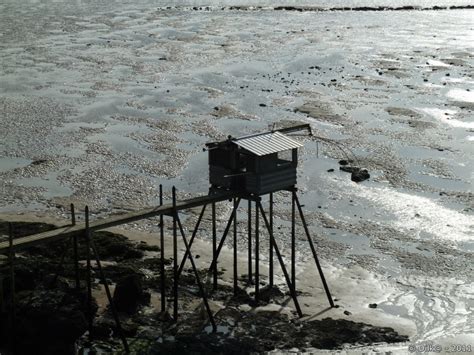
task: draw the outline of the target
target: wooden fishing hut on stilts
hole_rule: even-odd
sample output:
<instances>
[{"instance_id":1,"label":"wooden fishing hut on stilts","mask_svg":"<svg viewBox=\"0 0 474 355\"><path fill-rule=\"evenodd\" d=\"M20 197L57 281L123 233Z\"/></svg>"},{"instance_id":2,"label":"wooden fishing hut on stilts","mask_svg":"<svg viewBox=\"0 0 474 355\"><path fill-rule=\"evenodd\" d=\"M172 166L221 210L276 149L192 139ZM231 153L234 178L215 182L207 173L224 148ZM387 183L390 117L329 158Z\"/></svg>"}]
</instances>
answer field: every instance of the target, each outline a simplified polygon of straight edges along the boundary
<instances>
[{"instance_id":1,"label":"wooden fishing hut on stilts","mask_svg":"<svg viewBox=\"0 0 474 355\"><path fill-rule=\"evenodd\" d=\"M258 305L260 290L260 256L262 252L260 245L260 222L266 230L269 240L269 286L273 287L275 255L283 274L298 315L303 316L296 293L296 265L295 261L296 221L298 213L330 306L334 304L317 255L315 246L310 234L297 193L297 174L298 150L303 145L286 134L305 130L311 136L310 125L300 125L238 138L229 137L223 141L206 144L209 156L209 175L210 187L208 195L177 202L175 186L172 190L172 202L164 205L162 185L159 191L159 206L145 209L90 222L88 206L85 210L85 225L76 224L74 205L71 205L71 224L46 232L14 239L14 232L10 225L9 239L0 243L0 254L7 254L11 285L10 304L9 310L11 329L15 330L15 254L28 247L57 240L71 241L73 245L75 272L75 288L80 289L79 269L78 238L85 238L86 246L86 285L87 289L89 336L93 338L93 313L90 306L92 301L91 258L95 259L100 278L105 287L106 294L116 323L117 335L121 338L126 352L129 350L127 340L123 334L118 313L116 312L106 278L102 270L99 256L93 240L93 232L144 219L159 217L161 272L161 311L166 312L166 299L171 297L173 304L173 319L178 320L178 303L179 277L188 258L191 264L202 299L213 330L217 329L204 287L195 264L191 248L207 206L211 205L212 233L212 259L209 269L214 291L218 286L218 258L232 227L233 243L233 279L234 293L238 293L237 233L238 213L242 200L247 200L248 258L248 284L255 284L255 300ZM274 194L280 191L289 191L291 198L291 259L289 273L276 242L274 227ZM172 218L173 280L166 280L165 276L164 225L166 216ZM234 204L219 243L217 237L216 203L231 200ZM179 211L193 208L203 206L189 241L179 217ZM180 235L186 251L178 264L178 234ZM172 295L166 295L166 281L173 281ZM268 196L269 206L268 212L262 207L262 200ZM64 262L64 254L59 263ZM252 217L252 208L256 211ZM4 295L0 295L1 302Z\"/></svg>"}]
</instances>

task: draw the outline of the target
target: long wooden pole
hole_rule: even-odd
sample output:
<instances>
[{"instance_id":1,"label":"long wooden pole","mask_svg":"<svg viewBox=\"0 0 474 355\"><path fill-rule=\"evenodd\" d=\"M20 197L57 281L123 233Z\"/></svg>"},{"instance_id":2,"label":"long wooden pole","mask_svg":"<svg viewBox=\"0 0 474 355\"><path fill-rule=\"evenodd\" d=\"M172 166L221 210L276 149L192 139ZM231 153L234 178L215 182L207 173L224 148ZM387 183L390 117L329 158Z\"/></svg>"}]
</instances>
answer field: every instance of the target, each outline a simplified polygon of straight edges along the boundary
<instances>
[{"instance_id":1,"label":"long wooden pole","mask_svg":"<svg viewBox=\"0 0 474 355\"><path fill-rule=\"evenodd\" d=\"M174 277L173 282L173 318L176 322L178 318L178 263L177 258L178 260L177 243L177 212L175 208L176 206L176 189L173 185L172 190L172 196L173 212L174 210L173 217L173 273Z\"/></svg>"},{"instance_id":2,"label":"long wooden pole","mask_svg":"<svg viewBox=\"0 0 474 355\"><path fill-rule=\"evenodd\" d=\"M213 245L212 254L213 260L217 260L217 239L216 218L216 206L214 201L212 204L212 247ZM213 280L213 290L215 291L217 288L217 263L214 263L214 267L212 268Z\"/></svg>"},{"instance_id":3,"label":"long wooden pole","mask_svg":"<svg viewBox=\"0 0 474 355\"><path fill-rule=\"evenodd\" d=\"M75 282L75 286L77 292L80 288L80 282L79 265L78 244L78 238L76 233L73 237L73 256L74 260ZM73 203L72 202L70 206L71 214L71 225L74 226L76 225L75 207Z\"/></svg>"},{"instance_id":4,"label":"long wooden pole","mask_svg":"<svg viewBox=\"0 0 474 355\"><path fill-rule=\"evenodd\" d=\"M164 251L165 253L164 240L164 219L162 214L159 218L160 240L160 281L161 303L161 312L166 312L166 285L165 264L165 258ZM163 187L160 183L159 188L159 203L161 207L163 204Z\"/></svg>"},{"instance_id":5,"label":"long wooden pole","mask_svg":"<svg viewBox=\"0 0 474 355\"><path fill-rule=\"evenodd\" d=\"M269 243L269 287L273 287L274 282L274 278L273 261L273 249L271 241ZM269 208L270 228L272 235L273 233L273 193L270 193L269 200Z\"/></svg>"},{"instance_id":6,"label":"long wooden pole","mask_svg":"<svg viewBox=\"0 0 474 355\"><path fill-rule=\"evenodd\" d=\"M89 208L87 205L85 208L85 228L86 250L86 266L87 274L86 272L87 294L87 312L88 320L89 340L93 340L93 324L92 301L92 289L91 270L91 266L90 243L90 238L91 232L89 226Z\"/></svg>"},{"instance_id":7,"label":"long wooden pole","mask_svg":"<svg viewBox=\"0 0 474 355\"><path fill-rule=\"evenodd\" d=\"M11 303L10 316L10 327L11 331L10 344L10 348L14 352L16 345L16 297L15 276L14 265L15 253L13 249L13 227L12 223L8 223L9 237L9 244L10 248L9 253L10 280L10 293L11 291L10 298Z\"/></svg>"},{"instance_id":8,"label":"long wooden pole","mask_svg":"<svg viewBox=\"0 0 474 355\"><path fill-rule=\"evenodd\" d=\"M312 240L307 225L302 209L301 205L295 191L294 192L294 199L298 208L300 217L302 221L308 242L310 246L318 271L320 276L329 302L331 307L334 307L334 303L322 269Z\"/></svg>"},{"instance_id":9,"label":"long wooden pole","mask_svg":"<svg viewBox=\"0 0 474 355\"><path fill-rule=\"evenodd\" d=\"M252 213L251 215L252 204L250 198L248 201L248 284L250 285L252 282L252 231Z\"/></svg>"},{"instance_id":10,"label":"long wooden pole","mask_svg":"<svg viewBox=\"0 0 474 355\"><path fill-rule=\"evenodd\" d=\"M234 295L236 295L238 290L238 274L237 253L237 204L237 200L235 197L233 200L233 215L234 213L233 220L233 285Z\"/></svg>"}]
</instances>

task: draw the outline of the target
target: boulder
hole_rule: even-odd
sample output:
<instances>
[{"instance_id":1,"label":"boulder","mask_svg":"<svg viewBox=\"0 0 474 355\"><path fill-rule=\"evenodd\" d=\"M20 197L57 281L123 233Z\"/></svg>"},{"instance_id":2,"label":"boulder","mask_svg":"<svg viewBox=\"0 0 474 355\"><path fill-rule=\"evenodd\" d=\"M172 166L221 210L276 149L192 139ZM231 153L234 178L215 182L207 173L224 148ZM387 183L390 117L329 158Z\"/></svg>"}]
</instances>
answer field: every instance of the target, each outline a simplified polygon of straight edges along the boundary
<instances>
[{"instance_id":1,"label":"boulder","mask_svg":"<svg viewBox=\"0 0 474 355\"><path fill-rule=\"evenodd\" d=\"M143 291L143 287L142 278L139 274L132 274L126 276L119 280L114 291L113 300L116 308L119 312L123 312L129 314L134 314L137 310L140 305L149 302L149 296Z\"/></svg>"}]
</instances>

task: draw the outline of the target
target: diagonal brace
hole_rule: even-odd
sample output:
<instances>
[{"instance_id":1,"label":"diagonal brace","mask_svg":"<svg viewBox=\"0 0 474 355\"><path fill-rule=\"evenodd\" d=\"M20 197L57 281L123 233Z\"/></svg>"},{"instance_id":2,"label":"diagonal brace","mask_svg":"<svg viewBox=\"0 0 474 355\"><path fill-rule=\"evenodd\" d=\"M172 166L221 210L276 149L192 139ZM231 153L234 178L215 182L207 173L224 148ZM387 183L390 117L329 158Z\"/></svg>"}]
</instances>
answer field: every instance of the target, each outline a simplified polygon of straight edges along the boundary
<instances>
[{"instance_id":1,"label":"diagonal brace","mask_svg":"<svg viewBox=\"0 0 474 355\"><path fill-rule=\"evenodd\" d=\"M238 197L237 202L234 206L222 237L217 250L216 253L215 257L212 261L211 265L208 272L211 273L214 268L220 253L233 221L236 215L236 211L239 206L241 200L242 199Z\"/></svg>"},{"instance_id":2,"label":"diagonal brace","mask_svg":"<svg viewBox=\"0 0 474 355\"><path fill-rule=\"evenodd\" d=\"M295 191L293 191L293 197L296 202L300 217L302 221L305 231L306 236L310 246L318 271L320 276L329 302L331 307L334 307L334 303L323 273L315 248L308 229L301 205Z\"/></svg>"},{"instance_id":3,"label":"diagonal brace","mask_svg":"<svg viewBox=\"0 0 474 355\"><path fill-rule=\"evenodd\" d=\"M183 227L178 214L176 212L175 218L178 224L186 250L189 256L190 261L194 272L200 293L202 298L210 321L213 329L213 332L217 331L217 327L211 310L209 305L205 291L200 279L198 271L195 264L194 259L192 255L190 250L190 246L187 241Z\"/></svg>"},{"instance_id":4,"label":"diagonal brace","mask_svg":"<svg viewBox=\"0 0 474 355\"><path fill-rule=\"evenodd\" d=\"M290 278L283 261L282 257L275 241L271 227L262 206L260 201L257 201L257 208L260 210L270 237L270 242L274 249L285 278L290 291L291 296L294 302L299 317L302 317L303 315L299 304L294 286L291 282Z\"/></svg>"},{"instance_id":5,"label":"diagonal brace","mask_svg":"<svg viewBox=\"0 0 474 355\"><path fill-rule=\"evenodd\" d=\"M191 249L194 240L196 235L202 219L207 206L207 204L205 204L201 210L200 214L196 223L196 225L193 232L189 242L189 249ZM186 250L185 254L182 260L178 270L178 279L181 274L184 267L189 254L188 250Z\"/></svg>"}]
</instances>

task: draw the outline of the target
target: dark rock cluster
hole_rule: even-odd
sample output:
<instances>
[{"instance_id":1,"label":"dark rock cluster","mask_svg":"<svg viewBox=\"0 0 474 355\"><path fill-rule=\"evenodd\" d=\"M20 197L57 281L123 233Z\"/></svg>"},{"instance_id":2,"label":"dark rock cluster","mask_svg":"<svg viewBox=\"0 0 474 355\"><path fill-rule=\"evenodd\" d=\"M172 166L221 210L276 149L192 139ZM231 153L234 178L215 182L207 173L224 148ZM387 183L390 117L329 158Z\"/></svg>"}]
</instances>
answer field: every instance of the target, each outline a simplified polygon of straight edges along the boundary
<instances>
[{"instance_id":1,"label":"dark rock cluster","mask_svg":"<svg viewBox=\"0 0 474 355\"><path fill-rule=\"evenodd\" d=\"M153 256L144 258L144 250L156 251L156 247L133 243L123 236L107 232L97 232L93 237L99 254L104 261L103 271L108 283L116 284L113 299L121 321L122 332L128 339L132 353L151 354L216 354L229 353L240 354L259 353L275 349L308 348L338 349L348 344L369 344L377 342L397 342L406 341L407 337L400 335L390 328L382 328L346 320L336 320L328 318L321 320L301 321L295 316L273 311L248 311L241 307L244 303L253 307L271 303L282 304L289 298L288 294L277 286L261 288L259 305L254 303L254 299L244 288L234 295L233 287L222 285L213 293L209 284L204 285L211 301L221 301L225 306L214 315L218 326L216 334L211 332L206 312L201 307L184 307L200 300L194 275L185 268L180 278L179 304L183 306L178 321L174 323L168 312L161 313L157 310L144 312L144 306L150 305L150 292L159 291L161 260ZM95 299L90 306L86 299L85 272L82 265L80 271L80 290L76 290L75 285L70 246L61 242L55 242L48 245L26 249L16 260L15 275L15 322L10 317L12 308L10 280L8 276L2 279L3 294L0 305L0 353L13 351L17 354L74 354L78 348L88 351L118 352L123 351L117 337L119 333L110 308L100 312ZM42 224L14 223L15 235L25 235L54 228L54 226ZM172 278L171 261L167 259L164 264L168 295ZM93 316L92 330L93 340L87 337L89 313ZM99 275L95 269L93 287L97 290L101 282ZM0 235L7 231L7 224L0 220ZM81 240L79 246L80 255L84 256L85 248ZM63 265L57 265L64 250L66 251ZM200 275L204 278L206 271L199 270ZM0 268L2 275L9 275L5 270ZM143 272L148 269L146 277Z\"/></svg>"}]
</instances>

